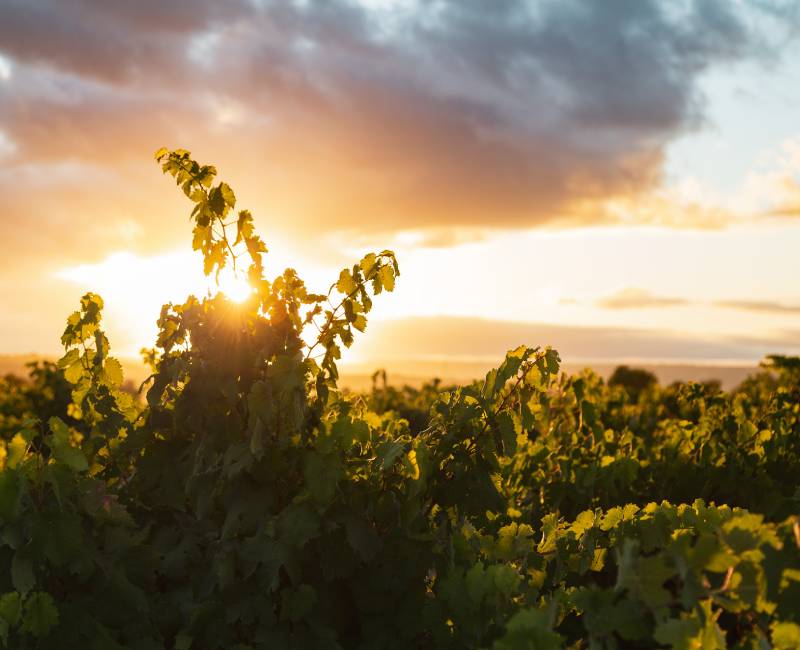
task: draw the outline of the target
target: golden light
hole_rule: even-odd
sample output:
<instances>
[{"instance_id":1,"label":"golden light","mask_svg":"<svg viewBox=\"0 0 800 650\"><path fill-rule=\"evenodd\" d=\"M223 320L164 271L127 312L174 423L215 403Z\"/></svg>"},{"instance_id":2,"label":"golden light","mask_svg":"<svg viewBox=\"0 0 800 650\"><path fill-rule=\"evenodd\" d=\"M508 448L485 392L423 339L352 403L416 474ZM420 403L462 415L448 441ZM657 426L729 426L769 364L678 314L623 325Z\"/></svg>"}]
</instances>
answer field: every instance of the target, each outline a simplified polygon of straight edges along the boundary
<instances>
[{"instance_id":1,"label":"golden light","mask_svg":"<svg viewBox=\"0 0 800 650\"><path fill-rule=\"evenodd\" d=\"M235 273L231 266L222 269L218 283L213 274L204 276L200 255L188 247L161 254L145 256L129 251L116 251L99 261L54 269L52 273L55 281L67 281L69 285L57 284L61 290L69 291L76 303L82 294L90 290L101 295L105 302L103 322L117 356L138 358L139 349L153 345L158 333L156 322L165 303L183 304L191 294L200 299L221 292L234 303L243 303L256 291L248 282L244 267ZM275 247L277 252L270 251L266 273L276 278L287 267L296 268L312 291L324 292L337 275L342 262L338 259L330 266L305 258L287 243L280 240ZM383 315L406 315L422 293L413 287L406 300L392 301L378 301L373 312L376 321ZM343 351L343 359L351 360L355 352L350 348ZM351 257L357 259L362 251L353 251Z\"/></svg>"},{"instance_id":2,"label":"golden light","mask_svg":"<svg viewBox=\"0 0 800 650\"><path fill-rule=\"evenodd\" d=\"M218 284L213 276L204 276L196 254L192 251L184 250L160 255L142 257L130 252L115 252L100 262L59 269L55 274L57 278L71 282L78 287L75 292L76 300L84 291L91 290L100 294L106 302L104 321L114 338L116 354L136 356L140 348L152 345L157 333L156 321L162 305L166 303L182 304L190 294L200 298L221 291L233 302L241 303L254 291L247 281L244 272L234 274L232 268L222 269Z\"/></svg>"},{"instance_id":3,"label":"golden light","mask_svg":"<svg viewBox=\"0 0 800 650\"><path fill-rule=\"evenodd\" d=\"M220 274L218 281L218 288L227 298L236 303L242 303L254 292L252 287L243 273L236 273L231 269L224 269Z\"/></svg>"}]
</instances>

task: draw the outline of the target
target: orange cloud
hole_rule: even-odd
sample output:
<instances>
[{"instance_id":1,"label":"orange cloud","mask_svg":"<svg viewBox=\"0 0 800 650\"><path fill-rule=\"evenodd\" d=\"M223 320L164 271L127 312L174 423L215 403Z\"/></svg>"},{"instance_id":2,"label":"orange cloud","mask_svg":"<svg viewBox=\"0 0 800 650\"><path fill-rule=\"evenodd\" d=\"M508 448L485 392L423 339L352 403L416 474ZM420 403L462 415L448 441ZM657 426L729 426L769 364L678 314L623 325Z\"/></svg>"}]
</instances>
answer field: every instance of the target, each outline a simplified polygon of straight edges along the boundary
<instances>
[{"instance_id":1,"label":"orange cloud","mask_svg":"<svg viewBox=\"0 0 800 650\"><path fill-rule=\"evenodd\" d=\"M661 307L669 307L689 304L687 300L680 298L660 296L654 294L646 290L632 287L623 289L609 296L597 300L594 304L598 307L606 309L631 309Z\"/></svg>"},{"instance_id":2,"label":"orange cloud","mask_svg":"<svg viewBox=\"0 0 800 650\"><path fill-rule=\"evenodd\" d=\"M237 1L223 5L209 0L123 3L83 0L77 3L11 1L0 9L0 49L9 70L0 81L0 113L7 161L0 182L14 206L6 221L44 226L55 208L64 221L84 226L86 209L96 216L105 202L104 220L140 220L148 233L161 226L172 203L148 156L158 146L183 146L216 165L254 209L262 209L275 228L300 233L309 231L514 228L550 223L613 221L621 218L613 206L653 189L659 181L665 143L698 124L702 116L698 75L717 64L759 54L761 42L742 13L724 2L691 3L679 15L654 0L601 6L590 2L547 2L535 9L516 3L453 2L369 8L356 2L305 3ZM75 163L105 175L100 187L88 177L69 189L57 184L32 190L30 171L46 178L54 165ZM73 196L92 192L97 200Z\"/></svg>"}]
</instances>

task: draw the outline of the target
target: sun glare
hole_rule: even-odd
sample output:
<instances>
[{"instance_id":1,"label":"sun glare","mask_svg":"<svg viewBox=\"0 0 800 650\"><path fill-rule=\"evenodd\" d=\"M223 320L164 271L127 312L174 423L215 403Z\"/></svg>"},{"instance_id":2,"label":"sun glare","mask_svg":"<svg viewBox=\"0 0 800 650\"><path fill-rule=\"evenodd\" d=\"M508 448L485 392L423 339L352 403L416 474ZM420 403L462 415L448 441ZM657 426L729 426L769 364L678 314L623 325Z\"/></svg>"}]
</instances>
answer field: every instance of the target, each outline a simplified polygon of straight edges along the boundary
<instances>
[{"instance_id":1,"label":"sun glare","mask_svg":"<svg viewBox=\"0 0 800 650\"><path fill-rule=\"evenodd\" d=\"M190 294L200 297L220 291L236 304L246 300L253 290L243 273L236 275L230 267L222 270L217 284L213 275L209 277L203 275L193 251L177 251L172 253L148 257L141 257L129 252L114 253L103 261L95 264L86 264L62 269L56 273L57 277L79 285L81 291L90 289L100 294L106 301L105 317L111 331L125 332L128 336L117 336L117 354L135 356L141 347L151 345L157 332L156 321L162 305L170 302L181 305Z\"/></svg>"},{"instance_id":2,"label":"sun glare","mask_svg":"<svg viewBox=\"0 0 800 650\"><path fill-rule=\"evenodd\" d=\"M220 274L218 287L220 291L232 301L236 303L243 303L252 293L253 289L245 276L234 274L233 271L224 271Z\"/></svg>"}]
</instances>

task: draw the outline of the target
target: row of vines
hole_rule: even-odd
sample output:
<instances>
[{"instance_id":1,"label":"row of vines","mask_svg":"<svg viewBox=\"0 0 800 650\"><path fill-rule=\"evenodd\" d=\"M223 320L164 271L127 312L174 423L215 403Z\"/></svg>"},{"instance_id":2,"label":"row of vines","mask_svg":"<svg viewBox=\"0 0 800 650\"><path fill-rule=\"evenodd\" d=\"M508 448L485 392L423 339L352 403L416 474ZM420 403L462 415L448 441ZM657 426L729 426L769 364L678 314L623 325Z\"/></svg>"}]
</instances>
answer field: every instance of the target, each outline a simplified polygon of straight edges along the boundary
<instances>
[{"instance_id":1,"label":"row of vines","mask_svg":"<svg viewBox=\"0 0 800 650\"><path fill-rule=\"evenodd\" d=\"M196 163L188 152L160 150L155 157L192 203L193 247L202 254L207 275L229 266L248 277L253 294L240 305L220 293L162 308L156 345L144 354L153 371L138 395L122 389L122 370L102 329L102 299L87 293L63 332L65 354L58 364L37 364L28 380L0 380L0 646L22 649L76 648L149 650L352 649L750 648L788 650L800 645L800 359L771 357L762 371L728 394L711 385L686 384L630 390L587 372L570 377L559 373L559 355L549 348L516 348L480 382L447 390L435 383L419 390L378 386L363 396L339 390L337 364L341 351L365 328L375 295L392 291L400 271L391 251L368 255L342 273L326 293L313 294L291 268L269 281L265 276L265 246L228 184L216 182L216 169Z\"/></svg>"}]
</instances>

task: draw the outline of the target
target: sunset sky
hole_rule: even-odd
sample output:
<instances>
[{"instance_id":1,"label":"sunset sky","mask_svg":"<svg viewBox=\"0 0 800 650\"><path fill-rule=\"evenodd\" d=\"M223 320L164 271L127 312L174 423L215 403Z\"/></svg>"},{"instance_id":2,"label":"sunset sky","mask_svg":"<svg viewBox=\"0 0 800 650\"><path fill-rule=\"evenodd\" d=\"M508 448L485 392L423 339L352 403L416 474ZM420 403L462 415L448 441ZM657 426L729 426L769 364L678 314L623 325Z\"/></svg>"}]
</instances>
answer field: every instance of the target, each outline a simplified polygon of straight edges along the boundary
<instances>
[{"instance_id":1,"label":"sunset sky","mask_svg":"<svg viewBox=\"0 0 800 650\"><path fill-rule=\"evenodd\" d=\"M64 320L87 289L100 293L106 301L107 328L116 354L131 355L152 342L160 304L203 290L202 265L190 246L189 203L152 160L159 146L189 149L200 162L212 163L237 193L237 207L250 208L267 246L269 275L294 265L314 290L325 291L341 269L368 250L395 249L402 269L396 293L377 300L373 322L351 357L364 362L395 356L485 358L520 343L559 345L566 359L757 360L768 352L800 353L800 7L789 1L703 1L309 0L136 0L0 0L0 352L57 354Z\"/></svg>"}]
</instances>

